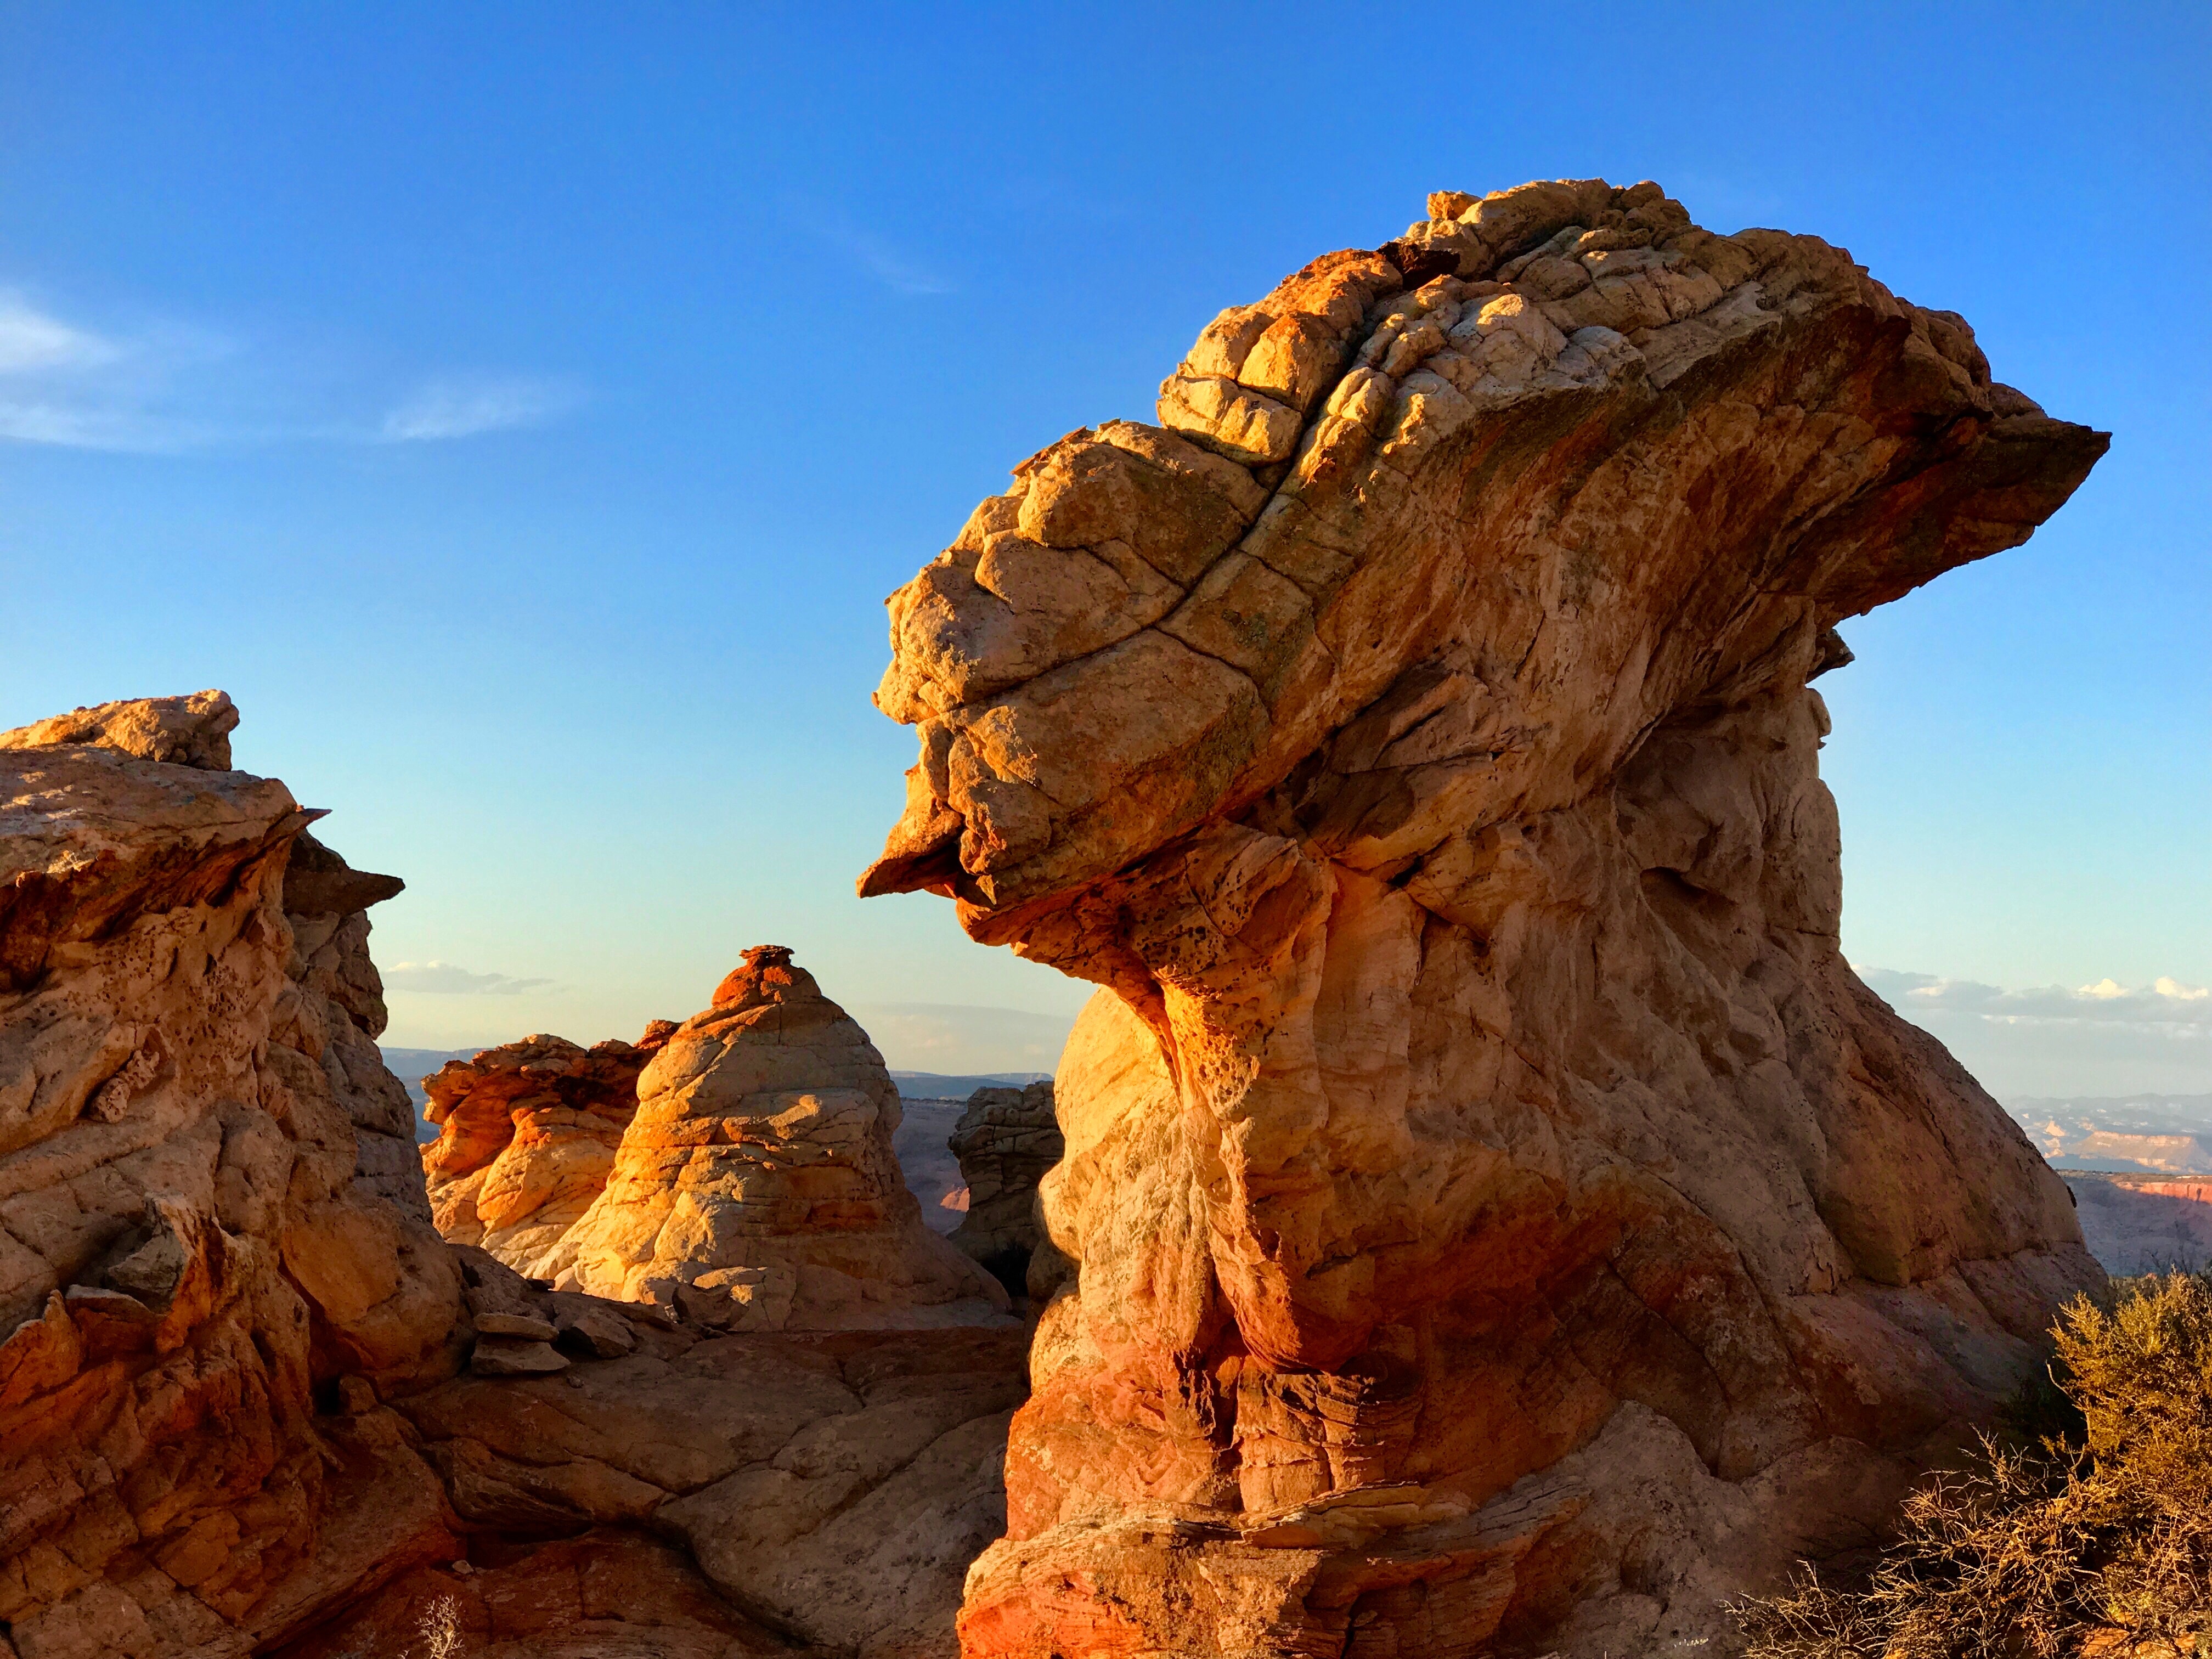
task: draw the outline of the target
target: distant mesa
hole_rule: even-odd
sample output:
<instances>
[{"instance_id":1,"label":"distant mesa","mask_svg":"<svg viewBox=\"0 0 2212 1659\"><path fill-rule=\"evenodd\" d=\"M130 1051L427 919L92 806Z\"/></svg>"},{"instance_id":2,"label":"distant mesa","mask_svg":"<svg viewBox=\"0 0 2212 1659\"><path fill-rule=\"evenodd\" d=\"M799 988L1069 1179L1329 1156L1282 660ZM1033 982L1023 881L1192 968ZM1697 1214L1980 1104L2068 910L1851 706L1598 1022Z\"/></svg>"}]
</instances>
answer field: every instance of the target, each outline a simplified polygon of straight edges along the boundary
<instances>
[{"instance_id":1,"label":"distant mesa","mask_svg":"<svg viewBox=\"0 0 2212 1659\"><path fill-rule=\"evenodd\" d=\"M1051 1073L1008 1073L981 1074L949 1074L895 1069L889 1072L902 1098L955 1099L965 1102L977 1089L1012 1087L1018 1089L1037 1081L1050 1081Z\"/></svg>"},{"instance_id":2,"label":"distant mesa","mask_svg":"<svg viewBox=\"0 0 2212 1659\"><path fill-rule=\"evenodd\" d=\"M2212 1266L2212 1095L2144 1094L2124 1097L2028 1098L2015 1101L2010 1109L2072 1190L2087 1248L2109 1273L2126 1277L2166 1271L2198 1272Z\"/></svg>"},{"instance_id":3,"label":"distant mesa","mask_svg":"<svg viewBox=\"0 0 2212 1659\"><path fill-rule=\"evenodd\" d=\"M2212 1175L2212 1095L2185 1096L2140 1094L2124 1097L2028 1098L2015 1102L2011 1110L2051 1164L2058 1168Z\"/></svg>"},{"instance_id":4,"label":"distant mesa","mask_svg":"<svg viewBox=\"0 0 2212 1659\"><path fill-rule=\"evenodd\" d=\"M2212 1267L2212 1179L2154 1174L2102 1176L2068 1172L2064 1177L2075 1197L2086 1243L2102 1267L2117 1278L2172 1272L2197 1273Z\"/></svg>"}]
</instances>

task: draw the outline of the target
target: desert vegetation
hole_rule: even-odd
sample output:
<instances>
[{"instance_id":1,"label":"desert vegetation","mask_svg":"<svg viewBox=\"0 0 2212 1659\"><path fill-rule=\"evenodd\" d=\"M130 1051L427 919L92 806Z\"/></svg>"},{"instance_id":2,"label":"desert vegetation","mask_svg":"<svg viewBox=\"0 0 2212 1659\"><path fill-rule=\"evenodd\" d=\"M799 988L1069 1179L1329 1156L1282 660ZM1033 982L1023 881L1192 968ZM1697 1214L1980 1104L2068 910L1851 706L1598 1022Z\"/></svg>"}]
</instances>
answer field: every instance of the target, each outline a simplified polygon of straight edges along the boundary
<instances>
[{"instance_id":1,"label":"desert vegetation","mask_svg":"<svg viewBox=\"0 0 2212 1659\"><path fill-rule=\"evenodd\" d=\"M2122 1282L2108 1307L2081 1297L2063 1310L2049 1383L2024 1395L1966 1469L1934 1477L1907 1502L1899 1540L1863 1585L1843 1589L1806 1575L1784 1595L1741 1607L1752 1659L2041 1659L2071 1654L2195 1655L2212 1650L2212 1275L2170 1274Z\"/></svg>"}]
</instances>

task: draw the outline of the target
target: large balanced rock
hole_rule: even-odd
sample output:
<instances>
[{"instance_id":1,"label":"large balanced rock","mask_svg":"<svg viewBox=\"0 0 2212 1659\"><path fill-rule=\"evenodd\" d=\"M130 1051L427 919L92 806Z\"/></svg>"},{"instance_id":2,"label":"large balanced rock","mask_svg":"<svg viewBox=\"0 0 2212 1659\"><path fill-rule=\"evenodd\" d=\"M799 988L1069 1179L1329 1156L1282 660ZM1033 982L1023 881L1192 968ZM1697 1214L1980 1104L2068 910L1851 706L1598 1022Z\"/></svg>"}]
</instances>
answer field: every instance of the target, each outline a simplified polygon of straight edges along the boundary
<instances>
[{"instance_id":1,"label":"large balanced rock","mask_svg":"<svg viewBox=\"0 0 2212 1659\"><path fill-rule=\"evenodd\" d=\"M1944 1051L1862 987L1840 953L1837 813L1816 767L1828 716L1808 680L1848 659L1832 625L2027 537L2080 483L2107 441L1996 382L1963 319L1899 301L1826 243L1768 230L1710 235L1655 186L1582 180L1431 198L1431 218L1381 251L1330 253L1209 325L1160 395L1160 423L1079 430L1032 459L890 605L894 658L878 704L921 732L906 813L861 889L950 894L969 933L1099 983L1056 1079L1067 1156L1042 1188L1052 1242L1077 1270L1042 1315L1007 1459L1009 1531L970 1573L961 1628L969 1654L1657 1652L1719 1637L1725 1596L1879 1529L1903 1483L2033 1371L2054 1307L2100 1279L2062 1186L2013 1123Z\"/></svg>"},{"instance_id":2,"label":"large balanced rock","mask_svg":"<svg viewBox=\"0 0 2212 1659\"><path fill-rule=\"evenodd\" d=\"M676 1305L708 1324L745 1331L849 1329L989 1322L1005 1316L1009 1299L995 1280L923 1224L891 1148L901 1111L896 1089L866 1035L780 946L757 946L716 990L710 1008L680 1024L638 1078L638 1109L623 1135L605 1189L541 1264L558 1285L612 1298Z\"/></svg>"},{"instance_id":3,"label":"large balanced rock","mask_svg":"<svg viewBox=\"0 0 2212 1659\"><path fill-rule=\"evenodd\" d=\"M1035 1201L1039 1182L1062 1155L1063 1141L1054 1113L1053 1084L1048 1079L1018 1087L985 1087L975 1091L946 1145L958 1158L969 1203L963 1222L950 1236L952 1242L1012 1288L1024 1285L1030 1258L1042 1238Z\"/></svg>"},{"instance_id":4,"label":"large balanced rock","mask_svg":"<svg viewBox=\"0 0 2212 1659\"><path fill-rule=\"evenodd\" d=\"M435 1383L460 1363L459 1277L424 1203L406 1091L380 1065L381 988L367 953L367 906L398 890L395 879L355 872L302 832L310 819L281 783L227 769L236 712L221 692L113 704L0 735L0 1647L28 1659L243 1654L448 1543L437 1479L398 1443L397 1419L318 1422L316 1390L350 1388L363 1397Z\"/></svg>"},{"instance_id":5,"label":"large balanced rock","mask_svg":"<svg viewBox=\"0 0 2212 1659\"><path fill-rule=\"evenodd\" d=\"M619 1142L635 1110L637 1075L675 1027L672 1021L653 1021L635 1045L611 1039L586 1049L556 1036L535 1035L448 1063L422 1082L430 1102L424 1115L441 1133L420 1155L434 1218L441 1235L455 1243L479 1246L526 1275L537 1276L546 1257L605 1187Z\"/></svg>"}]
</instances>

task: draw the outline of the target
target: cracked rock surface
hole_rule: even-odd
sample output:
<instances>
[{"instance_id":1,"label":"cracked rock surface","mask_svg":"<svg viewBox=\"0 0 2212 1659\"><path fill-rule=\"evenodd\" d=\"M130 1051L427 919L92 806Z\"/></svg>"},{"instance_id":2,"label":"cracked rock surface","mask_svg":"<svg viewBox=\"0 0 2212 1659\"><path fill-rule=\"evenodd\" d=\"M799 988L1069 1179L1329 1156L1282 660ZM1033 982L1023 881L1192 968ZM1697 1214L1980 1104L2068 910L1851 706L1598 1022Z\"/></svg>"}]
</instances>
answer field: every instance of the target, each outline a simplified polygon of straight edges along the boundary
<instances>
[{"instance_id":1,"label":"cracked rock surface","mask_svg":"<svg viewBox=\"0 0 2212 1659\"><path fill-rule=\"evenodd\" d=\"M1160 391L1157 422L1079 429L1036 456L890 604L893 658L876 701L920 735L904 813L860 890L940 892L970 933L1098 984L1056 1078L1066 1156L1042 1188L1059 1287L1042 1315L1007 1458L1008 1531L969 1574L961 1626L965 1653L1613 1654L1726 1639L1723 1598L1874 1535L1904 1485L2032 1372L2057 1303L2100 1281L2062 1186L2015 1126L1944 1051L1861 986L1841 955L1838 819L1816 763L1828 716L1811 680L1850 659L1835 624L2027 537L2077 487L2107 443L1996 380L1963 318L1902 301L1829 244L1773 230L1709 234L1656 186L1583 179L1430 198L1428 216L1382 249L1328 253L1210 325Z\"/></svg>"}]
</instances>

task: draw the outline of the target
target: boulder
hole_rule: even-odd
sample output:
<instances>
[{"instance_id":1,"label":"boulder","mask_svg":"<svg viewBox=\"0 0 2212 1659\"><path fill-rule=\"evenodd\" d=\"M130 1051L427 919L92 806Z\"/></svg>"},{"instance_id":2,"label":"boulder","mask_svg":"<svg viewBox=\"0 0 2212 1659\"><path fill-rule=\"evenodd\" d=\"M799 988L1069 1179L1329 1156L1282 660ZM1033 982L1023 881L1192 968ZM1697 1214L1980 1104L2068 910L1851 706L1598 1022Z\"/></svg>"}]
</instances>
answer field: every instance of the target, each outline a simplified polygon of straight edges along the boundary
<instances>
[{"instance_id":1,"label":"boulder","mask_svg":"<svg viewBox=\"0 0 2212 1659\"><path fill-rule=\"evenodd\" d=\"M373 1404L380 1393L431 1385L454 1373L465 1345L458 1269L428 1222L405 1090L380 1066L381 988L368 955L366 906L398 890L394 879L354 872L303 833L312 818L280 783L228 769L235 708L216 693L111 704L0 735L0 1620L21 1655L245 1653L449 1545L437 1480ZM368 1419L319 1419L324 1395L370 1402Z\"/></svg>"},{"instance_id":2,"label":"boulder","mask_svg":"<svg viewBox=\"0 0 2212 1659\"><path fill-rule=\"evenodd\" d=\"M890 1142L901 1115L898 1092L866 1035L780 946L756 946L716 991L710 1007L677 1027L637 1079L638 1110L623 1133L603 1193L542 1260L542 1273L562 1288L672 1307L712 1327L749 1331L851 1329L991 1323L1008 1318L1009 1299L996 1280L921 1224L918 1203L904 1186Z\"/></svg>"},{"instance_id":3,"label":"boulder","mask_svg":"<svg viewBox=\"0 0 2212 1659\"><path fill-rule=\"evenodd\" d=\"M635 1111L637 1075L676 1027L672 1021L655 1020L635 1044L610 1039L586 1049L557 1036L535 1035L448 1063L422 1082L430 1102L424 1115L441 1133L419 1152L434 1218L441 1235L456 1243L479 1246L526 1274L536 1274L545 1258L604 1188L624 1129Z\"/></svg>"},{"instance_id":4,"label":"boulder","mask_svg":"<svg viewBox=\"0 0 2212 1659\"><path fill-rule=\"evenodd\" d=\"M239 713L226 692L212 690L182 696L118 701L77 709L0 734L0 750L45 749L81 744L100 748L140 758L216 771L231 770L229 734L238 726Z\"/></svg>"},{"instance_id":5,"label":"boulder","mask_svg":"<svg viewBox=\"0 0 2212 1659\"><path fill-rule=\"evenodd\" d=\"M1036 1206L1039 1180L1060 1158L1064 1144L1054 1113L1052 1082L1045 1080L1018 1087L986 1087L975 1091L946 1145L957 1156L969 1200L964 1219L950 1236L951 1242L993 1273L1014 1292L1023 1291L1032 1257L1043 1235Z\"/></svg>"},{"instance_id":6,"label":"boulder","mask_svg":"<svg viewBox=\"0 0 2212 1659\"><path fill-rule=\"evenodd\" d=\"M2037 1370L2054 1308L2101 1281L2059 1180L1972 1077L1859 983L1841 953L1838 818L1816 763L1829 718L1811 680L1849 660L1835 624L2027 537L2079 484L2108 442L1996 381L1962 318L1900 301L1827 243L1771 230L1711 235L1656 185L1577 180L1431 198L1430 217L1382 249L1328 254L1209 325L1161 392L1159 422L1079 429L1032 459L890 605L893 659L876 700L921 735L904 815L860 890L948 895L968 933L1098 984L1055 1080L1066 1154L1041 1188L1058 1274L1007 1452L1008 1531L969 1575L961 1632L969 1658L1097 1651L1620 1654L1723 1639L1725 1599L1881 1528L1904 1486Z\"/></svg>"}]
</instances>

